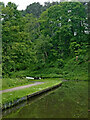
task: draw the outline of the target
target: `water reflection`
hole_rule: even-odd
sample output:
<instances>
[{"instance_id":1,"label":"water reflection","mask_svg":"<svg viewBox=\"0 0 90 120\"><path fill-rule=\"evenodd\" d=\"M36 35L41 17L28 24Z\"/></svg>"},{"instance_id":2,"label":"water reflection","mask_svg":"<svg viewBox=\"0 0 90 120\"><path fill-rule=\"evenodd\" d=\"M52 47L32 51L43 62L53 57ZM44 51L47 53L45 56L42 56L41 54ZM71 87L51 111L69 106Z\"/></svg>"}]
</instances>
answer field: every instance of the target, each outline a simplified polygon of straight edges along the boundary
<instances>
[{"instance_id":1,"label":"water reflection","mask_svg":"<svg viewBox=\"0 0 90 120\"><path fill-rule=\"evenodd\" d=\"M88 97L86 93L87 93L87 89L84 89L84 90L80 88L81 90L81 92L79 91L78 93L75 87L75 85L79 85L78 83L74 83L72 87L68 89L67 85L63 87L59 88L52 92L51 92L39 97L38 99L32 99L34 100L30 99L29 102L28 100L24 107L20 107L20 109L17 109L19 110L13 112L13 111L7 116L5 117L10 118L87 118L88 116L88 111L87 113L88 109L87 111L88 106L87 97ZM73 89L73 93L76 92L76 94L74 94L74 97L72 93L70 95L70 91L71 93ZM88 84L84 83L82 81L82 86L85 84L87 85ZM66 91L68 92L65 92ZM82 93L83 92L85 93ZM73 97L70 97L71 96Z\"/></svg>"}]
</instances>

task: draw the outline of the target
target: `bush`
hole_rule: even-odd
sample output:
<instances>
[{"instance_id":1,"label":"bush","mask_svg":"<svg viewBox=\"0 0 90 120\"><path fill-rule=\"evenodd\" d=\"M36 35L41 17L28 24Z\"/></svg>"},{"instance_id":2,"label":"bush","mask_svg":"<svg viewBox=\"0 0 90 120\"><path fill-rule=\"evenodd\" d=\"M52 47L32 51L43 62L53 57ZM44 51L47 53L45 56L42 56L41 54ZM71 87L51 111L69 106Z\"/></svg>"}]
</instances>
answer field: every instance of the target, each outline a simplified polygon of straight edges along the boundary
<instances>
[{"instance_id":1,"label":"bush","mask_svg":"<svg viewBox=\"0 0 90 120\"><path fill-rule=\"evenodd\" d=\"M57 60L58 64L58 67L64 67L64 60L63 59L59 59Z\"/></svg>"},{"instance_id":2,"label":"bush","mask_svg":"<svg viewBox=\"0 0 90 120\"><path fill-rule=\"evenodd\" d=\"M79 55L78 58L78 62L79 64L83 62L84 62L84 57L86 56L82 55Z\"/></svg>"}]
</instances>

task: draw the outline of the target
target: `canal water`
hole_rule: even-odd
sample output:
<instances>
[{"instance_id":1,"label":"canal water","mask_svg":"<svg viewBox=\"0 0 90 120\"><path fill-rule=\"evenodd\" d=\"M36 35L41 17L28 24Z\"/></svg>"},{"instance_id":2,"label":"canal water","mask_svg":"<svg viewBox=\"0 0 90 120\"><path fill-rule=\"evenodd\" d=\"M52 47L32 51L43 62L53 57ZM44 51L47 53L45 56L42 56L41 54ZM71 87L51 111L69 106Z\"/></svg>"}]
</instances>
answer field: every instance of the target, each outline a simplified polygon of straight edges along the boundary
<instances>
[{"instance_id":1,"label":"canal water","mask_svg":"<svg viewBox=\"0 0 90 120\"><path fill-rule=\"evenodd\" d=\"M64 82L62 86L54 90L37 97L32 99L32 98L27 101L24 102L17 106L12 108L5 111L3 111L3 118L87 118L88 116L88 82L84 81L71 81L73 82L66 81L68 82Z\"/></svg>"}]
</instances>

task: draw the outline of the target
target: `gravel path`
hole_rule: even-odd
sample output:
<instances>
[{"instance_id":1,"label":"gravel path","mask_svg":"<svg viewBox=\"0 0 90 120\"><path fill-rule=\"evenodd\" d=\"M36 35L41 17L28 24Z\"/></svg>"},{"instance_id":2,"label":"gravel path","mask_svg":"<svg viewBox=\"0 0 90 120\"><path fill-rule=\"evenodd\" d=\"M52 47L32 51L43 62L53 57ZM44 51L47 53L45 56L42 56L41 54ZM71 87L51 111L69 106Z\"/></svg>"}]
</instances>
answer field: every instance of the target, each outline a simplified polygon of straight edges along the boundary
<instances>
[{"instance_id":1,"label":"gravel path","mask_svg":"<svg viewBox=\"0 0 90 120\"><path fill-rule=\"evenodd\" d=\"M0 95L1 93L12 92L13 91L22 89L27 88L29 87L38 85L43 83L45 82L34 82L36 83L32 84L21 86L9 89L7 89L0 91Z\"/></svg>"}]
</instances>

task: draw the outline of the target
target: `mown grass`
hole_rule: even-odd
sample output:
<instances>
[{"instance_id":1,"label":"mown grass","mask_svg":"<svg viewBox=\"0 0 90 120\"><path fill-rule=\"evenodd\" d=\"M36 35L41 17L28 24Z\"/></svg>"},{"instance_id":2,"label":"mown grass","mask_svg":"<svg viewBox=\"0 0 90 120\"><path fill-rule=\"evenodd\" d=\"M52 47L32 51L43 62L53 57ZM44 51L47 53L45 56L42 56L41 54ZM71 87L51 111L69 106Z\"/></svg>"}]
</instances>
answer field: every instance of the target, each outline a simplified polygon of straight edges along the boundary
<instances>
[{"instance_id":1,"label":"mown grass","mask_svg":"<svg viewBox=\"0 0 90 120\"><path fill-rule=\"evenodd\" d=\"M13 101L18 99L19 98L26 96L33 93L44 89L50 87L54 85L56 85L62 82L61 81L60 79L42 79L44 80L40 80L46 82L40 85L33 86L29 88L21 89L23 90L18 90L11 92L3 93L2 96L2 104L4 104L11 101L13 102Z\"/></svg>"},{"instance_id":2,"label":"mown grass","mask_svg":"<svg viewBox=\"0 0 90 120\"><path fill-rule=\"evenodd\" d=\"M2 90L11 88L25 85L32 84L33 82L34 81L38 81L40 80L32 80L24 78L3 78L2 81Z\"/></svg>"}]
</instances>

